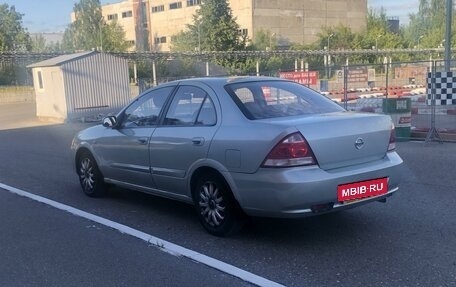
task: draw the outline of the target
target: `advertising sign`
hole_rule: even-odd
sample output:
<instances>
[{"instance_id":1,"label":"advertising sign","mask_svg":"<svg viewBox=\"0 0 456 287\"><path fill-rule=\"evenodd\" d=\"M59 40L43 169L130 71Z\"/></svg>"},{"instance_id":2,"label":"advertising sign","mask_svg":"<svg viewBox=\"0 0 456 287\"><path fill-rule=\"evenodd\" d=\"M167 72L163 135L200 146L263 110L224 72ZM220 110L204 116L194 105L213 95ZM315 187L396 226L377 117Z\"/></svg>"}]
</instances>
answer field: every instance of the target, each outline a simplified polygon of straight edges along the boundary
<instances>
[{"instance_id":1,"label":"advertising sign","mask_svg":"<svg viewBox=\"0 0 456 287\"><path fill-rule=\"evenodd\" d=\"M296 72L280 72L279 75L280 78L291 80L299 83L305 85L315 85L317 84L318 76L318 72L316 71L300 71Z\"/></svg>"},{"instance_id":2,"label":"advertising sign","mask_svg":"<svg viewBox=\"0 0 456 287\"><path fill-rule=\"evenodd\" d=\"M368 80L368 69L365 67L357 67L355 68L351 68L348 70L348 74L347 79L348 83L361 82L367 82Z\"/></svg>"},{"instance_id":3,"label":"advertising sign","mask_svg":"<svg viewBox=\"0 0 456 287\"><path fill-rule=\"evenodd\" d=\"M396 67L394 70L396 79L400 79L419 78L423 78L423 79L427 76L428 68L425 66L408 66L406 67Z\"/></svg>"},{"instance_id":4,"label":"advertising sign","mask_svg":"<svg viewBox=\"0 0 456 287\"><path fill-rule=\"evenodd\" d=\"M348 69L347 82L350 83L360 82L375 81L375 70L373 69L368 69L365 67L354 67L356 68L352 68ZM344 70L337 70L336 73L337 82L341 83L342 82L344 81Z\"/></svg>"}]
</instances>

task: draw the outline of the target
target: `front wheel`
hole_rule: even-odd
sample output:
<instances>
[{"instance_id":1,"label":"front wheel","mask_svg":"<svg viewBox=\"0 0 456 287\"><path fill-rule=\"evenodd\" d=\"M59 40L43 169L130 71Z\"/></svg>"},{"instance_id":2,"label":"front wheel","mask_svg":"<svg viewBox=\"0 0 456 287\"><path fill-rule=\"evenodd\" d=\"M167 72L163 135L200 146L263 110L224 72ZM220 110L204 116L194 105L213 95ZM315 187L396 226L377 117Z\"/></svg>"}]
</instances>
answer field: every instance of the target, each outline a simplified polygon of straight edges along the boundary
<instances>
[{"instance_id":1,"label":"front wheel","mask_svg":"<svg viewBox=\"0 0 456 287\"><path fill-rule=\"evenodd\" d=\"M82 152L77 159L77 171L79 179L80 184L84 193L91 197L97 197L102 196L105 192L105 185L103 177L101 173L98 168L97 164L93 156L88 152Z\"/></svg>"},{"instance_id":2,"label":"front wheel","mask_svg":"<svg viewBox=\"0 0 456 287\"><path fill-rule=\"evenodd\" d=\"M245 216L232 194L227 184L216 175L212 174L208 174L199 178L193 192L194 202L198 215L200 221L204 228L211 234L218 236L228 236L240 230L243 224Z\"/></svg>"}]
</instances>

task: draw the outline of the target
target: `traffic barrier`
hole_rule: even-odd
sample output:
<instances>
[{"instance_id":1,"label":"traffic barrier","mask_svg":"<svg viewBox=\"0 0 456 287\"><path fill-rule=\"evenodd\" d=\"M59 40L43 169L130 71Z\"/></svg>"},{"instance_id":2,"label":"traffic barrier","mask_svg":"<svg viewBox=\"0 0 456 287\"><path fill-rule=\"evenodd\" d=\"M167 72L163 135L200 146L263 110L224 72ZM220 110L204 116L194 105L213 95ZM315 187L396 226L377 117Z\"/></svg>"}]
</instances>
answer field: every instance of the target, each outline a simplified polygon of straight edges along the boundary
<instances>
[{"instance_id":1,"label":"traffic barrier","mask_svg":"<svg viewBox=\"0 0 456 287\"><path fill-rule=\"evenodd\" d=\"M395 126L396 138L399 140L409 140L411 133L411 98L389 98L387 99L383 99L383 112L390 115L392 119Z\"/></svg>"}]
</instances>

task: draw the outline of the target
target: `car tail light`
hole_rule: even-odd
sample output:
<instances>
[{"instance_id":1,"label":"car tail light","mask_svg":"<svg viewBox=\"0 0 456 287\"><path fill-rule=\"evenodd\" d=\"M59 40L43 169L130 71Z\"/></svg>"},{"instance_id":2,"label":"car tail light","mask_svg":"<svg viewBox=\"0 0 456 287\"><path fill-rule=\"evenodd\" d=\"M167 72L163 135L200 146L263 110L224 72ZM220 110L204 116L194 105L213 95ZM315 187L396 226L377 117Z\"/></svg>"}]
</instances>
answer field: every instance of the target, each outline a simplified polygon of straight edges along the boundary
<instances>
[{"instance_id":1,"label":"car tail light","mask_svg":"<svg viewBox=\"0 0 456 287\"><path fill-rule=\"evenodd\" d=\"M316 160L314 155L309 145L303 136L299 133L293 133L284 139L272 149L268 155L263 163L262 167L287 167L308 165L312 165L316 164Z\"/></svg>"},{"instance_id":2,"label":"car tail light","mask_svg":"<svg viewBox=\"0 0 456 287\"><path fill-rule=\"evenodd\" d=\"M396 147L396 143L395 128L394 124L392 124L391 127L390 139L389 140L388 151L394 151Z\"/></svg>"}]
</instances>

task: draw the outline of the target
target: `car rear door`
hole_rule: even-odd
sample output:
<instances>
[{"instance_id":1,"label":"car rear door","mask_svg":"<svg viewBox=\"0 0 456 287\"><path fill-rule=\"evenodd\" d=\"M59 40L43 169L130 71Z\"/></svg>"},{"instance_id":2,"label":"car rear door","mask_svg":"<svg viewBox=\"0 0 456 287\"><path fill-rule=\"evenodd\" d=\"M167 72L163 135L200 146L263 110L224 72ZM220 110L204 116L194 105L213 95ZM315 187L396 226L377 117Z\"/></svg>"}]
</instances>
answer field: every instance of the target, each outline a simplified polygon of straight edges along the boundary
<instances>
[{"instance_id":1,"label":"car rear door","mask_svg":"<svg viewBox=\"0 0 456 287\"><path fill-rule=\"evenodd\" d=\"M186 181L184 180L192 164L199 160L205 159L207 155L212 139L219 125L216 109L217 100L212 90L200 84L196 83L191 85L182 85L178 87L170 104L162 124L153 133L150 143L150 163L154 181L158 189L178 194L185 194L186 188Z\"/></svg>"}]
</instances>

